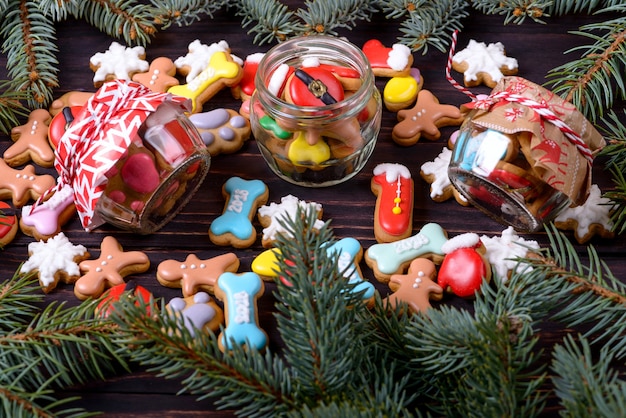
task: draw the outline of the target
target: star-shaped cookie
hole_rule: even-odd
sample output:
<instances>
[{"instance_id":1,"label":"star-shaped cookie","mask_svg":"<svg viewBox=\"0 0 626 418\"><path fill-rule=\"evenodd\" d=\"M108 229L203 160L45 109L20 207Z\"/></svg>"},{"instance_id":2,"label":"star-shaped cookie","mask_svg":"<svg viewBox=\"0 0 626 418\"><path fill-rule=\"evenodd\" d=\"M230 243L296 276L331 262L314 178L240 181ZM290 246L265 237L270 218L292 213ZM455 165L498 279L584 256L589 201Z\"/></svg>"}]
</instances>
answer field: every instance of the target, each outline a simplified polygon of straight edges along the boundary
<instances>
[{"instance_id":1,"label":"star-shaped cookie","mask_svg":"<svg viewBox=\"0 0 626 418\"><path fill-rule=\"evenodd\" d=\"M102 240L101 247L101 252L99 258L95 260L88 260L82 261L79 265L80 270L83 275L75 282L74 292L77 297L82 300L92 297L92 298L99 298L107 288L124 283L124 277L132 274L141 273L147 271L150 266L150 261L145 253L138 251L133 251L125 252L115 238L111 236L107 236Z\"/></svg>"},{"instance_id":2,"label":"star-shaped cookie","mask_svg":"<svg viewBox=\"0 0 626 418\"><path fill-rule=\"evenodd\" d=\"M439 128L445 126L453 126L460 125L464 118L459 108L455 106L451 105L440 104L438 99L428 90L421 90L418 95L416 104L410 109L400 110L397 115L399 122L394 127L392 131L392 138L398 145L409 146L417 143L422 136L429 140L436 140L440 138L441 134Z\"/></svg>"}]
</instances>

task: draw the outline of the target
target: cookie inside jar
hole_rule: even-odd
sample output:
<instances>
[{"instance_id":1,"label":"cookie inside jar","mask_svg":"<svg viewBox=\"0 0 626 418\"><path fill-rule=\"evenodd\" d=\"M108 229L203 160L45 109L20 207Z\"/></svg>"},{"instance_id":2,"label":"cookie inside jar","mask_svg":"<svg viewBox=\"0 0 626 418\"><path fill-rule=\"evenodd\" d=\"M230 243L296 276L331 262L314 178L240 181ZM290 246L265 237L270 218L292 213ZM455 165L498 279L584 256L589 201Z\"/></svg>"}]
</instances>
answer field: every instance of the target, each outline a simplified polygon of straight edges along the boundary
<instances>
[{"instance_id":1,"label":"cookie inside jar","mask_svg":"<svg viewBox=\"0 0 626 418\"><path fill-rule=\"evenodd\" d=\"M161 228L175 216L190 199L201 184L209 169L210 157L197 131L185 115L168 103L164 103L152 114L147 118L129 144L127 151L105 174L107 180L105 190L98 202L98 212L106 222L139 233L152 233Z\"/></svg>"}]
</instances>

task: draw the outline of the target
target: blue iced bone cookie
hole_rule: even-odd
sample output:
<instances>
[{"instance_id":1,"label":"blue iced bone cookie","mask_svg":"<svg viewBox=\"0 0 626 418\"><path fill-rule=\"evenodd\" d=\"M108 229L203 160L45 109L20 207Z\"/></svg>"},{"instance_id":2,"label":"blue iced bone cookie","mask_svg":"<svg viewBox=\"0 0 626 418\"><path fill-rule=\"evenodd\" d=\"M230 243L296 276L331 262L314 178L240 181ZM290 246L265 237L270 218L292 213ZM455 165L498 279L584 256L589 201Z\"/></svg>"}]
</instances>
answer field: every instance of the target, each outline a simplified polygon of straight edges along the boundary
<instances>
[{"instance_id":1,"label":"blue iced bone cookie","mask_svg":"<svg viewBox=\"0 0 626 418\"><path fill-rule=\"evenodd\" d=\"M356 285L353 289L354 292L364 292L362 296L364 302L373 303L375 288L373 284L364 279L358 266L359 261L362 257L363 252L359 241L353 238L348 237L340 240L327 248L327 254L338 254L338 269L348 279L349 283Z\"/></svg>"}]
</instances>

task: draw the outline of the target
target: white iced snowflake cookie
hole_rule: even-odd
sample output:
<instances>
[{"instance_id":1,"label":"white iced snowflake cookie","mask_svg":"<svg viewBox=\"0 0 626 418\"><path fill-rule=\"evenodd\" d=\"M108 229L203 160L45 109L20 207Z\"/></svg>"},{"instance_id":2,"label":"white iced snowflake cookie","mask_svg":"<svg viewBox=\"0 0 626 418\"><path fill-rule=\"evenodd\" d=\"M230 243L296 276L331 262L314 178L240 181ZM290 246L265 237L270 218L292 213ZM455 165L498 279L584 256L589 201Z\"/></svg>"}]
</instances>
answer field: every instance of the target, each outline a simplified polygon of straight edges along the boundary
<instances>
[{"instance_id":1,"label":"white iced snowflake cookie","mask_svg":"<svg viewBox=\"0 0 626 418\"><path fill-rule=\"evenodd\" d=\"M554 225L561 230L573 230L576 240L579 244L583 244L590 240L596 234L604 238L614 238L614 232L612 231L613 225L610 214L616 204L608 198L602 197L602 193L598 185L593 184L590 189L590 193L584 204L576 207L571 207L564 210L554 219Z\"/></svg>"},{"instance_id":2,"label":"white iced snowflake cookie","mask_svg":"<svg viewBox=\"0 0 626 418\"><path fill-rule=\"evenodd\" d=\"M207 45L202 43L197 39L188 44L188 53L184 56L178 57L174 63L179 72L186 77L185 80L188 83L197 77L201 72L207 68L212 57L215 52L223 52L230 55L232 60L243 66L243 60L235 56L230 54L230 48L228 43L224 40Z\"/></svg>"},{"instance_id":3,"label":"white iced snowflake cookie","mask_svg":"<svg viewBox=\"0 0 626 418\"><path fill-rule=\"evenodd\" d=\"M486 256L491 266L496 279L503 283L507 282L511 271L515 271L519 273L531 268L530 265L519 263L517 259L526 257L530 251L537 250L540 248L538 243L533 240L526 240L518 235L512 226L510 226L502 232L500 237L496 236L492 237L483 236L479 237L486 249Z\"/></svg>"},{"instance_id":4,"label":"white iced snowflake cookie","mask_svg":"<svg viewBox=\"0 0 626 418\"><path fill-rule=\"evenodd\" d=\"M131 80L133 75L139 72L146 72L149 68L149 64L145 59L145 50L143 46L126 47L116 42L112 42L108 50L104 52L99 52L93 55L90 59L90 68L95 72L93 80L94 85L97 89L105 82L117 79L120 80Z\"/></svg>"},{"instance_id":5,"label":"white iced snowflake cookie","mask_svg":"<svg viewBox=\"0 0 626 418\"><path fill-rule=\"evenodd\" d=\"M309 210L316 210L318 218L313 227L317 229L321 228L324 223L321 219L322 213L322 205L315 202L305 202L292 195L288 195L281 198L281 203L273 203L259 207L257 212L259 221L264 228L262 232L262 244L264 248L271 248L279 235L292 236L280 223L286 219L294 219L299 206L304 214Z\"/></svg>"},{"instance_id":6,"label":"white iced snowflake cookie","mask_svg":"<svg viewBox=\"0 0 626 418\"><path fill-rule=\"evenodd\" d=\"M483 84L493 88L496 84L503 76L517 74L518 70L518 63L515 58L507 57L505 51L503 44L499 42L487 44L483 42L478 42L472 39L469 42L466 48L454 54L452 61L452 68L455 70L464 74L464 86L471 87Z\"/></svg>"},{"instance_id":7,"label":"white iced snowflake cookie","mask_svg":"<svg viewBox=\"0 0 626 418\"><path fill-rule=\"evenodd\" d=\"M44 292L48 293L56 287L59 281L66 283L74 283L80 276L80 272L78 263L90 257L90 255L84 246L72 244L64 234L61 232L45 241L38 241L30 243L28 247L29 259L21 266L20 273L25 274L33 273L37 275L40 284Z\"/></svg>"},{"instance_id":8,"label":"white iced snowflake cookie","mask_svg":"<svg viewBox=\"0 0 626 418\"><path fill-rule=\"evenodd\" d=\"M430 196L433 201L438 202L442 202L454 197L457 202L464 206L470 205L465 197L459 193L457 189L452 184L449 179L448 172L448 168L452 154L450 149L444 147L439 155L432 161L422 164L420 172L421 177L427 182L431 184L430 191Z\"/></svg>"}]
</instances>

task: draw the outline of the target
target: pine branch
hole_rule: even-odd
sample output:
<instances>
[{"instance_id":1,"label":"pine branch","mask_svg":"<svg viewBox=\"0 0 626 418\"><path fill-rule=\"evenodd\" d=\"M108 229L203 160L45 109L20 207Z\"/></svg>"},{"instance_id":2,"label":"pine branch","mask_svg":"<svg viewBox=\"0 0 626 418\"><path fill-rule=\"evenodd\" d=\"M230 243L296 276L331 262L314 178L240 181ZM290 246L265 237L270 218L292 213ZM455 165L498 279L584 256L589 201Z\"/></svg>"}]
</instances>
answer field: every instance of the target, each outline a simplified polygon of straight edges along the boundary
<instances>
[{"instance_id":1,"label":"pine branch","mask_svg":"<svg viewBox=\"0 0 626 418\"><path fill-rule=\"evenodd\" d=\"M336 29L339 28L351 29L356 27L358 21L369 21L373 13L377 11L377 8L373 6L369 0L334 0L312 1L308 0L304 3L307 9L298 9L296 14L304 23L306 30L303 34L324 34L337 35Z\"/></svg>"},{"instance_id":2,"label":"pine branch","mask_svg":"<svg viewBox=\"0 0 626 418\"><path fill-rule=\"evenodd\" d=\"M276 40L283 41L305 31L305 26L297 20L296 14L288 9L288 7L277 0L239 0L237 3L237 11L236 15L242 17L242 28L249 28L247 34L255 34L253 41L255 44L262 45Z\"/></svg>"}]
</instances>

